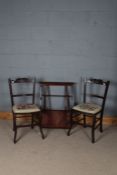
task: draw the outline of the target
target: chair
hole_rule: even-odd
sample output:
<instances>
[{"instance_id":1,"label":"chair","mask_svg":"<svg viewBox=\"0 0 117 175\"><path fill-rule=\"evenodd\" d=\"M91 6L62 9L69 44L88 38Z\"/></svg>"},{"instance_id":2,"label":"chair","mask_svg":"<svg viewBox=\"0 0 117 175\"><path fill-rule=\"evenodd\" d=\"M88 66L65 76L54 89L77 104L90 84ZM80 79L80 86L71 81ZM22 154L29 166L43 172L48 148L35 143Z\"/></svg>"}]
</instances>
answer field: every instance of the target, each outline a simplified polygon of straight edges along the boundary
<instances>
[{"instance_id":1,"label":"chair","mask_svg":"<svg viewBox=\"0 0 117 175\"><path fill-rule=\"evenodd\" d=\"M83 103L79 104L75 106L71 109L71 115L70 124L71 126L69 130L68 131L67 135L69 136L73 125L75 123L83 125L85 127L89 126L90 128L91 126L91 140L93 144L95 141L95 130L98 126L100 130L100 132L103 132L103 116L106 99L109 86L110 82L111 81L106 81L99 79L89 78L84 81L84 88L83 99ZM91 117L92 119L90 123L89 125L87 121L88 117ZM76 118L77 116L77 120Z\"/></svg>"},{"instance_id":2,"label":"chair","mask_svg":"<svg viewBox=\"0 0 117 175\"><path fill-rule=\"evenodd\" d=\"M34 128L35 125L37 125L39 126L42 138L44 139L44 135L42 130L41 123L42 118L41 115L41 111L39 107L34 103L35 99L35 88L36 82L35 78L25 77L27 78L19 78L13 79L9 78L8 80L10 93L12 109L13 119L13 123L14 139L14 143L18 142L17 141L16 136L17 138L17 129L23 127L29 127ZM30 118L28 117L30 116L31 118L31 122L25 123L26 121L26 117ZM20 123L18 121L19 118L22 119Z\"/></svg>"}]
</instances>

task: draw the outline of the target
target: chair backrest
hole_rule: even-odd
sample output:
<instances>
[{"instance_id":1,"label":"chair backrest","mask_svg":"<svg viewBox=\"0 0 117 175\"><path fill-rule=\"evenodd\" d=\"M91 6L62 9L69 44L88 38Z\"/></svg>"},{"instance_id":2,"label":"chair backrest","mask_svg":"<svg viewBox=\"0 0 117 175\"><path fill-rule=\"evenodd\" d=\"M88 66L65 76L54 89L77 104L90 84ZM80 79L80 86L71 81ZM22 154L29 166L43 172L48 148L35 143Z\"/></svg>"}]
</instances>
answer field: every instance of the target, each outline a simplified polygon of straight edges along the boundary
<instances>
[{"instance_id":1,"label":"chair backrest","mask_svg":"<svg viewBox=\"0 0 117 175\"><path fill-rule=\"evenodd\" d=\"M34 104L35 98L35 89L36 79L31 77L21 77L13 79L10 78L8 79L10 94L12 107L15 104L19 103L20 104L24 104L22 103L26 104L27 103Z\"/></svg>"},{"instance_id":2,"label":"chair backrest","mask_svg":"<svg viewBox=\"0 0 117 175\"><path fill-rule=\"evenodd\" d=\"M101 101L102 110L104 109L106 97L107 97L108 88L109 88L110 81L106 81L101 79L89 78L90 79L86 79L84 83L84 90L83 101L86 102L87 102L87 99L91 99L89 100L95 99L96 101L100 99Z\"/></svg>"}]
</instances>

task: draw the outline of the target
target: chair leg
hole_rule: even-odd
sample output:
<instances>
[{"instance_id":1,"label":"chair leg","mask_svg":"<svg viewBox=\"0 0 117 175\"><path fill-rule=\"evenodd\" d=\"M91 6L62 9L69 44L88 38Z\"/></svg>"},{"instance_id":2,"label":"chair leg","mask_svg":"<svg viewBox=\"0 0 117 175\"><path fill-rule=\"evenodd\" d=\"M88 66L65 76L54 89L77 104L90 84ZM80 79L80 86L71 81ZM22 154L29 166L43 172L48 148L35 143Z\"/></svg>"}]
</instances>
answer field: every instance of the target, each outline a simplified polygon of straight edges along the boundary
<instances>
[{"instance_id":1,"label":"chair leg","mask_svg":"<svg viewBox=\"0 0 117 175\"><path fill-rule=\"evenodd\" d=\"M16 140L17 134L17 130L16 121L16 117L14 113L13 114L13 125L14 137L14 145L17 141Z\"/></svg>"},{"instance_id":2,"label":"chair leg","mask_svg":"<svg viewBox=\"0 0 117 175\"><path fill-rule=\"evenodd\" d=\"M70 136L71 128L72 130L72 125L71 125L67 133L67 136Z\"/></svg>"},{"instance_id":3,"label":"chair leg","mask_svg":"<svg viewBox=\"0 0 117 175\"><path fill-rule=\"evenodd\" d=\"M45 139L44 132L43 134L42 121L42 115L40 111L39 125L41 135L42 139Z\"/></svg>"},{"instance_id":4,"label":"chair leg","mask_svg":"<svg viewBox=\"0 0 117 175\"><path fill-rule=\"evenodd\" d=\"M15 128L14 133L14 145L17 141L16 139L17 135L17 128Z\"/></svg>"},{"instance_id":5,"label":"chair leg","mask_svg":"<svg viewBox=\"0 0 117 175\"><path fill-rule=\"evenodd\" d=\"M34 115L32 113L31 122L31 127L33 130L34 126Z\"/></svg>"},{"instance_id":6,"label":"chair leg","mask_svg":"<svg viewBox=\"0 0 117 175\"><path fill-rule=\"evenodd\" d=\"M42 139L46 139L45 138L42 127L40 125L39 129L40 127L40 131Z\"/></svg>"},{"instance_id":7,"label":"chair leg","mask_svg":"<svg viewBox=\"0 0 117 175\"><path fill-rule=\"evenodd\" d=\"M13 131L15 131L16 122L16 118L14 113L13 115Z\"/></svg>"},{"instance_id":8,"label":"chair leg","mask_svg":"<svg viewBox=\"0 0 117 175\"><path fill-rule=\"evenodd\" d=\"M91 137L92 143L95 143L95 128L96 120L96 116L93 116L93 120L91 133Z\"/></svg>"},{"instance_id":9,"label":"chair leg","mask_svg":"<svg viewBox=\"0 0 117 175\"><path fill-rule=\"evenodd\" d=\"M103 114L101 114L100 119L100 132L103 132Z\"/></svg>"},{"instance_id":10,"label":"chair leg","mask_svg":"<svg viewBox=\"0 0 117 175\"><path fill-rule=\"evenodd\" d=\"M68 136L70 136L70 133L73 125L72 116L72 110L70 113L70 125L69 129L67 133Z\"/></svg>"},{"instance_id":11,"label":"chair leg","mask_svg":"<svg viewBox=\"0 0 117 175\"><path fill-rule=\"evenodd\" d=\"M83 123L84 121L83 125L85 129L86 127L86 115L83 115Z\"/></svg>"}]
</instances>

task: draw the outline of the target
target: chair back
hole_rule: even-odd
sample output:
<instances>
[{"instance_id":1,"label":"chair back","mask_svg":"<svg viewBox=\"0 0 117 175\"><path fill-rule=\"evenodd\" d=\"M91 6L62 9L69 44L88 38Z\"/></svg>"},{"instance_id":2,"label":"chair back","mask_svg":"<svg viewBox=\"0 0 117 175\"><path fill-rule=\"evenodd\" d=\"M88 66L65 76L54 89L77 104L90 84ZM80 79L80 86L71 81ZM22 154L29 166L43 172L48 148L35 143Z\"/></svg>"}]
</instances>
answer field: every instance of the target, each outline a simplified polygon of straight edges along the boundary
<instances>
[{"instance_id":1,"label":"chair back","mask_svg":"<svg viewBox=\"0 0 117 175\"><path fill-rule=\"evenodd\" d=\"M11 101L12 106L16 104L34 104L35 98L35 86L36 82L35 78L27 77L22 77L18 78L12 79L10 77L8 80L10 93Z\"/></svg>"},{"instance_id":2,"label":"chair back","mask_svg":"<svg viewBox=\"0 0 117 175\"><path fill-rule=\"evenodd\" d=\"M89 100L91 103L92 99L95 99L96 102L101 101L100 103L101 103L102 110L104 110L105 104L106 99L109 86L110 82L111 81L106 81L101 79L89 78L90 79L86 79L84 83L84 92L83 99L84 103L87 102L88 99L91 99Z\"/></svg>"}]
</instances>

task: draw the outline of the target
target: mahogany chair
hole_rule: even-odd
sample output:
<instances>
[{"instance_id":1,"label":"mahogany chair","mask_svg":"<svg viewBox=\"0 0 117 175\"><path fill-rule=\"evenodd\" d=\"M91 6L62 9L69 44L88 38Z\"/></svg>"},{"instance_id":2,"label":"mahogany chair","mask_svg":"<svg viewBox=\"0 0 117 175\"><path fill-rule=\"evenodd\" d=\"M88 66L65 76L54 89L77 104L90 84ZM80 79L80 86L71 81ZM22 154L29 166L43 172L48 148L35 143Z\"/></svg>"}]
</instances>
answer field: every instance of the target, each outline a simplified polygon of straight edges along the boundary
<instances>
[{"instance_id":1,"label":"mahogany chair","mask_svg":"<svg viewBox=\"0 0 117 175\"><path fill-rule=\"evenodd\" d=\"M35 78L26 77L22 78L23 77L14 79L9 78L8 80L10 93L12 109L13 119L13 123L14 139L14 143L18 142L17 141L16 136L17 138L17 129L23 127L29 127L34 128L35 125L37 125L39 126L42 138L44 139L44 135L42 130L41 123L42 118L41 115L41 111L39 107L35 104L35 88L36 82ZM26 117L30 118L29 117L30 115L31 119L30 123L25 123L26 121ZM20 123L19 124L18 119L22 119Z\"/></svg>"},{"instance_id":2,"label":"mahogany chair","mask_svg":"<svg viewBox=\"0 0 117 175\"><path fill-rule=\"evenodd\" d=\"M91 126L91 140L93 144L95 141L95 131L98 126L100 130L100 132L103 132L103 117L105 105L107 94L110 82L111 81L106 81L99 79L91 78L84 80L84 88L83 99L83 103L79 104L75 106L71 109L71 120L70 124L71 126L67 133L69 137L73 124L75 123L83 125L85 127L89 126L90 128ZM87 122L87 117L91 117L92 121L89 125ZM76 118L77 116L77 120Z\"/></svg>"}]
</instances>

